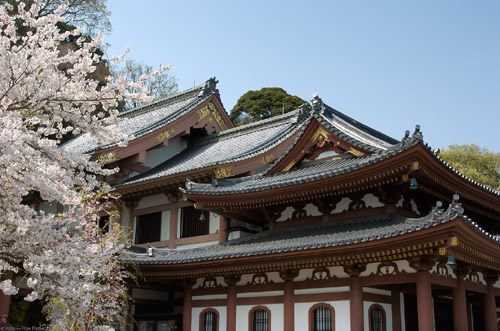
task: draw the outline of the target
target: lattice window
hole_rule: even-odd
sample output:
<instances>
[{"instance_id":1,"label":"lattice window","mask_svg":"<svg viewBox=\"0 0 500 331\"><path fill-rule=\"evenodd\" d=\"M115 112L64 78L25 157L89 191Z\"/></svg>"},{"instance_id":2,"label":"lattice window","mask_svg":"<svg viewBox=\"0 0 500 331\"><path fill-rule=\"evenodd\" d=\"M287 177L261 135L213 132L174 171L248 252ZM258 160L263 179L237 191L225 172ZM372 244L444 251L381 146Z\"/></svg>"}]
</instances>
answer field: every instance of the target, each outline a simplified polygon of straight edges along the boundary
<instances>
[{"instance_id":1,"label":"lattice window","mask_svg":"<svg viewBox=\"0 0 500 331\"><path fill-rule=\"evenodd\" d=\"M212 310L208 310L203 313L202 318L203 321L201 330L204 331L217 331L218 317L216 312Z\"/></svg>"},{"instance_id":2,"label":"lattice window","mask_svg":"<svg viewBox=\"0 0 500 331\"><path fill-rule=\"evenodd\" d=\"M269 311L265 309L261 308L260 308L253 310L251 314L252 324L251 331L269 331Z\"/></svg>"},{"instance_id":3,"label":"lattice window","mask_svg":"<svg viewBox=\"0 0 500 331\"><path fill-rule=\"evenodd\" d=\"M372 331L385 331L385 312L383 308L379 305L372 305L369 310L369 330Z\"/></svg>"},{"instance_id":4,"label":"lattice window","mask_svg":"<svg viewBox=\"0 0 500 331\"><path fill-rule=\"evenodd\" d=\"M334 331L334 315L333 309L330 305L321 304L313 307L310 315L311 321L311 331Z\"/></svg>"},{"instance_id":5,"label":"lattice window","mask_svg":"<svg viewBox=\"0 0 500 331\"><path fill-rule=\"evenodd\" d=\"M136 219L135 240L135 244L139 244L144 243L160 241L161 231L161 211L156 213L146 214L137 216Z\"/></svg>"},{"instance_id":6,"label":"lattice window","mask_svg":"<svg viewBox=\"0 0 500 331\"><path fill-rule=\"evenodd\" d=\"M195 209L193 206L181 208L180 238L192 237L196 236L205 235L209 234L209 212L207 211ZM201 217L202 213L205 216Z\"/></svg>"}]
</instances>

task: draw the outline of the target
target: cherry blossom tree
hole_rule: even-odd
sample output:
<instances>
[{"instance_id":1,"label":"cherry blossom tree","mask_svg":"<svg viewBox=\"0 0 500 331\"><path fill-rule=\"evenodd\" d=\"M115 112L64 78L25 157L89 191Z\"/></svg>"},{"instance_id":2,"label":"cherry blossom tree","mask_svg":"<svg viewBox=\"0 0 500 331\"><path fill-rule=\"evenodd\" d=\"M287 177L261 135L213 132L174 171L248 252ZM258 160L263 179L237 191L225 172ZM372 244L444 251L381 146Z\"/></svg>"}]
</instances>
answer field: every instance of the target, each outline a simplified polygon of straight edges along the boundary
<instances>
[{"instance_id":1,"label":"cherry blossom tree","mask_svg":"<svg viewBox=\"0 0 500 331\"><path fill-rule=\"evenodd\" d=\"M16 295L22 286L32 290L24 299L28 301L41 300L45 305L45 311L52 322L51 328L63 330L88 330L111 321L121 321L126 297L124 286L126 279L126 270L116 257L125 249L121 239L121 229L114 225L109 232L102 232L98 226L99 214L111 207L115 199L109 192L110 188L99 182L98 177L112 174L115 170L105 169L85 155L78 155L59 147L59 138L68 133L76 134L88 132L104 142L126 142L126 138L105 127L117 121L116 105L122 101L143 102L148 99L140 83L149 77L142 77L138 82L129 82L123 77L103 85L90 78L100 57L93 51L103 43L101 34L91 41L79 38L80 48L63 52L58 48L62 41L82 33L78 29L61 33L56 24L64 19L58 15L66 10L63 6L52 14L40 15L41 2L35 2L28 8L21 1L15 11L7 5L0 6L0 274L0 290L7 295ZM52 215L39 210L30 200L29 196L37 196L43 200L64 206L64 210ZM115 63L123 59L114 57Z\"/></svg>"}]
</instances>

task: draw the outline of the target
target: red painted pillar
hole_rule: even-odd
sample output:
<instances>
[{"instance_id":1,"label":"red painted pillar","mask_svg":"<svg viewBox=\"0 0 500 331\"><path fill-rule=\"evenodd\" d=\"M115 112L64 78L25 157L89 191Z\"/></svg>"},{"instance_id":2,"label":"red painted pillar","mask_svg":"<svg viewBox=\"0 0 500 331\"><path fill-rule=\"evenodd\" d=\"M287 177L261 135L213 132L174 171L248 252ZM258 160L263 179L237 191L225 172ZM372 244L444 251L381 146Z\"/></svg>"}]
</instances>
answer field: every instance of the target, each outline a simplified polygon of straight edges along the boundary
<instances>
[{"instance_id":1,"label":"red painted pillar","mask_svg":"<svg viewBox=\"0 0 500 331\"><path fill-rule=\"evenodd\" d=\"M293 281L287 280L284 284L284 330L288 330L293 331L294 329L294 294Z\"/></svg>"},{"instance_id":2,"label":"red painted pillar","mask_svg":"<svg viewBox=\"0 0 500 331\"><path fill-rule=\"evenodd\" d=\"M193 279L188 279L183 282L184 292L183 318L183 323L182 330L185 331L191 331L192 311L192 287L195 283Z\"/></svg>"},{"instance_id":3,"label":"red painted pillar","mask_svg":"<svg viewBox=\"0 0 500 331\"><path fill-rule=\"evenodd\" d=\"M229 331L235 331L236 329L236 289L235 285L229 285L227 296L227 313L226 330Z\"/></svg>"},{"instance_id":4,"label":"red painted pillar","mask_svg":"<svg viewBox=\"0 0 500 331\"><path fill-rule=\"evenodd\" d=\"M226 217L220 215L219 228L219 243L227 241L227 227L228 223Z\"/></svg>"},{"instance_id":5,"label":"red painted pillar","mask_svg":"<svg viewBox=\"0 0 500 331\"><path fill-rule=\"evenodd\" d=\"M10 304L10 296L8 295L3 294L2 290L1 292L0 290L0 314L9 314Z\"/></svg>"},{"instance_id":6,"label":"red painted pillar","mask_svg":"<svg viewBox=\"0 0 500 331\"><path fill-rule=\"evenodd\" d=\"M496 302L495 297L495 288L491 285L487 285L487 293L483 294L482 300L483 302L484 320L485 330L497 330Z\"/></svg>"},{"instance_id":7,"label":"red painted pillar","mask_svg":"<svg viewBox=\"0 0 500 331\"><path fill-rule=\"evenodd\" d=\"M295 305L293 279L298 276L298 270L280 270L280 276L284 281L284 296L283 300L284 300L283 304L284 308L284 330L289 331L294 331L294 323L295 319L294 312L294 303Z\"/></svg>"},{"instance_id":8,"label":"red painted pillar","mask_svg":"<svg viewBox=\"0 0 500 331\"><path fill-rule=\"evenodd\" d=\"M457 276L457 285L455 289L454 287L452 291L453 303L453 313L454 331L468 331L468 315L467 310L466 295L465 286L463 278Z\"/></svg>"},{"instance_id":9,"label":"red painted pillar","mask_svg":"<svg viewBox=\"0 0 500 331\"><path fill-rule=\"evenodd\" d=\"M227 297L227 305L226 312L227 316L226 323L226 331L236 331L236 311L237 305L236 301L237 297L236 285L241 278L241 275L229 275L224 278L226 283L228 284Z\"/></svg>"},{"instance_id":10,"label":"red painted pillar","mask_svg":"<svg viewBox=\"0 0 500 331\"><path fill-rule=\"evenodd\" d=\"M351 276L350 281L351 279L350 288L350 319L351 331L363 331L364 329L363 301L363 292L359 277L360 276Z\"/></svg>"},{"instance_id":11,"label":"red painted pillar","mask_svg":"<svg viewBox=\"0 0 500 331\"><path fill-rule=\"evenodd\" d=\"M391 293L391 303L392 319L393 331L401 331L401 315L400 296L400 292L392 290Z\"/></svg>"},{"instance_id":12,"label":"red painted pillar","mask_svg":"<svg viewBox=\"0 0 500 331\"><path fill-rule=\"evenodd\" d=\"M433 321L432 298L432 291L430 275L427 271L417 271L417 278L416 282L417 294L417 307L418 317L419 331L433 331L434 329Z\"/></svg>"}]
</instances>

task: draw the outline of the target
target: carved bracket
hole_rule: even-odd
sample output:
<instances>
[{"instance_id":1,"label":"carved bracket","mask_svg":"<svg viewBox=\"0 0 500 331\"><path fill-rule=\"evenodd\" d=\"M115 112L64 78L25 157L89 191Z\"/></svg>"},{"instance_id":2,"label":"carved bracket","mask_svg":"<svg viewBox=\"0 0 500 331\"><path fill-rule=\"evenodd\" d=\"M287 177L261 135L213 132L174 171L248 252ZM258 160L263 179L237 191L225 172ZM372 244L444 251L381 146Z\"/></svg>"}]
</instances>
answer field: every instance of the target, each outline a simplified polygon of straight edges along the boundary
<instances>
[{"instance_id":1,"label":"carved bracket","mask_svg":"<svg viewBox=\"0 0 500 331\"><path fill-rule=\"evenodd\" d=\"M297 277L299 273L299 270L291 269L287 269L289 270L281 270L280 273L280 277L285 281L293 281L293 279Z\"/></svg>"},{"instance_id":2,"label":"carved bracket","mask_svg":"<svg viewBox=\"0 0 500 331\"><path fill-rule=\"evenodd\" d=\"M233 286L237 284L241 279L241 275L226 275L228 276L224 276L224 279L227 284L231 286Z\"/></svg>"},{"instance_id":3,"label":"carved bracket","mask_svg":"<svg viewBox=\"0 0 500 331\"><path fill-rule=\"evenodd\" d=\"M346 273L352 277L357 277L363 272L366 270L366 264L353 264L349 265L345 265L344 268L345 273Z\"/></svg>"},{"instance_id":4,"label":"carved bracket","mask_svg":"<svg viewBox=\"0 0 500 331\"><path fill-rule=\"evenodd\" d=\"M424 256L419 256L408 259L409 264L414 270L419 271L424 271L428 272L433 268L436 263L438 259L438 257L437 256L427 255L422 255Z\"/></svg>"}]
</instances>

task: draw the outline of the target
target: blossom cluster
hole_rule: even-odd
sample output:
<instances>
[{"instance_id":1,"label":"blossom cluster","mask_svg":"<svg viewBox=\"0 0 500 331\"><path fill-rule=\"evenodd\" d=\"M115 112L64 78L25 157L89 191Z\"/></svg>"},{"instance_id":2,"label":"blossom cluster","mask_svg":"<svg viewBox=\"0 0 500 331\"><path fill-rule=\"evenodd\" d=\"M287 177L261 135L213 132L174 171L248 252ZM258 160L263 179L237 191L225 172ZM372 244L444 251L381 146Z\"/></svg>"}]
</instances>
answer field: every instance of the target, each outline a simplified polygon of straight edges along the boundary
<instances>
[{"instance_id":1,"label":"blossom cluster","mask_svg":"<svg viewBox=\"0 0 500 331\"><path fill-rule=\"evenodd\" d=\"M111 175L115 170L105 169L87 155L78 155L60 147L60 138L68 134L90 133L103 142L121 142L126 138L106 128L106 124L117 123L117 102L128 100L143 102L149 100L141 83L147 76L136 82L129 82L122 78L110 79L104 84L90 77L101 59L96 49L102 45L102 36L87 41L78 29L61 33L55 24L63 20L57 13L39 17L37 14L42 5L41 1L35 1L29 7L20 1L17 9L7 4L0 6L0 274L0 290L7 295L16 295L21 285L32 290L24 300L42 300L45 304L45 310L54 323L52 328L67 329L91 328L111 320L120 320L126 295L124 288L126 271L116 258L124 249L119 226L115 224L108 233L98 228L98 216L116 204L115 198L107 193L109 188L100 183L97 177ZM44 200L64 207L54 214L45 213L37 207ZM77 47L63 50L60 46L71 38L77 38ZM128 93L132 86L137 93Z\"/></svg>"}]
</instances>

